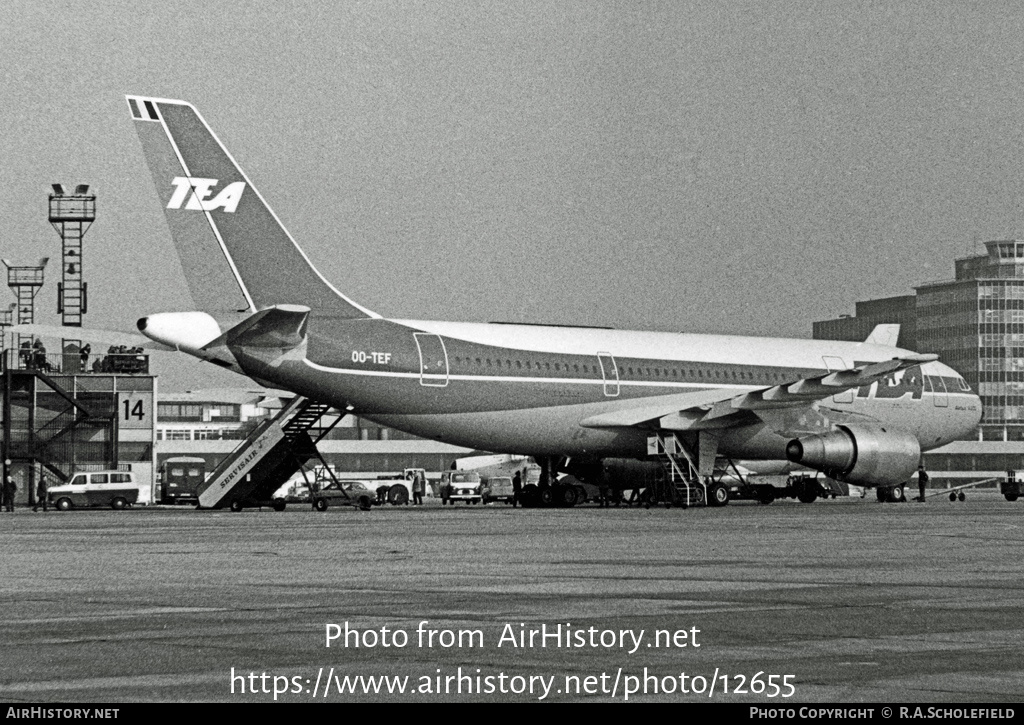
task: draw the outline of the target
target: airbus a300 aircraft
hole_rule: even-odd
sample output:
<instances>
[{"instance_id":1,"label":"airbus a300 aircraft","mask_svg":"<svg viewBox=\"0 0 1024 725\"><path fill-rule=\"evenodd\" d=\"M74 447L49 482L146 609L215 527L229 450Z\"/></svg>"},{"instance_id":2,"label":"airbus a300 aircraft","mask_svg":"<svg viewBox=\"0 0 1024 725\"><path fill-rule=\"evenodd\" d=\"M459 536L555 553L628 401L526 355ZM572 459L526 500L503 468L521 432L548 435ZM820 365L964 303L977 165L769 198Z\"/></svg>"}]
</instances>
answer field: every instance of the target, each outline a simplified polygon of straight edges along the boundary
<instances>
[{"instance_id":1,"label":"airbus a300 aircraft","mask_svg":"<svg viewBox=\"0 0 1024 725\"><path fill-rule=\"evenodd\" d=\"M549 469L569 470L582 479L599 475L615 460L646 458L649 437L675 435L702 476L711 471L716 457L750 460L790 460L859 486L890 487L906 482L918 468L922 452L968 435L979 423L982 405L959 374L930 356L883 344L874 336L864 343L632 331L563 326L386 319L346 297L319 274L194 107L183 101L131 96L126 98L196 305L197 311L153 313L138 322L147 337L254 379L419 436L481 450L533 455Z\"/></svg>"}]
</instances>

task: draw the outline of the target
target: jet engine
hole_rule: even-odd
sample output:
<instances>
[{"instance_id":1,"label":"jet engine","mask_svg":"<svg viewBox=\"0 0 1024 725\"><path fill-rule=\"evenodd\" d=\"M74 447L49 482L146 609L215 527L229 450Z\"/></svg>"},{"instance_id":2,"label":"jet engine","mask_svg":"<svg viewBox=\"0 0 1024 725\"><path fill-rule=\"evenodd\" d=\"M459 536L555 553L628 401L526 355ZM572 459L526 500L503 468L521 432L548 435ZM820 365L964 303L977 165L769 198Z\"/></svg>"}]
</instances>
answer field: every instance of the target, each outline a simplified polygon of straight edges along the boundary
<instances>
[{"instance_id":1,"label":"jet engine","mask_svg":"<svg viewBox=\"0 0 1024 725\"><path fill-rule=\"evenodd\" d=\"M867 487L890 486L901 484L909 480L919 465L921 453L919 442L915 437L902 431L854 425L840 425L831 433L795 439L787 443L786 454L790 461L821 471L831 478Z\"/></svg>"}]
</instances>

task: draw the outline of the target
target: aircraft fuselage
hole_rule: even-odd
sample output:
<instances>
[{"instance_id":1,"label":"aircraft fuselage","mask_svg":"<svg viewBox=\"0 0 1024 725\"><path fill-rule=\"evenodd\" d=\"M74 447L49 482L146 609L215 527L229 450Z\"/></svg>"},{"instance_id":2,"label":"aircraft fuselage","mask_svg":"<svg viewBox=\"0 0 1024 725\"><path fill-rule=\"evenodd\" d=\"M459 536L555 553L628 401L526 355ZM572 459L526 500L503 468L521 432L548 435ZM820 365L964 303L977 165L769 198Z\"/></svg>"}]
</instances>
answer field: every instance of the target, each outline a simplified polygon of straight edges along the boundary
<instances>
[{"instance_id":1,"label":"aircraft fuselage","mask_svg":"<svg viewBox=\"0 0 1024 725\"><path fill-rule=\"evenodd\" d=\"M641 427L591 427L580 424L596 415L632 407L675 394L728 390L742 393L898 356L904 350L865 343L665 333L548 326L384 320L333 320L311 317L305 357L262 349L234 350L240 369L251 376L332 404L374 421L421 436L472 448L502 452L589 457L644 456L649 431ZM818 413L833 421L870 421L904 430L918 438L924 451L967 435L979 422L981 405L956 372L934 361L895 375L891 379L832 396L818 404ZM732 457L785 458L786 437L773 434L761 421L724 429L719 451Z\"/></svg>"}]
</instances>

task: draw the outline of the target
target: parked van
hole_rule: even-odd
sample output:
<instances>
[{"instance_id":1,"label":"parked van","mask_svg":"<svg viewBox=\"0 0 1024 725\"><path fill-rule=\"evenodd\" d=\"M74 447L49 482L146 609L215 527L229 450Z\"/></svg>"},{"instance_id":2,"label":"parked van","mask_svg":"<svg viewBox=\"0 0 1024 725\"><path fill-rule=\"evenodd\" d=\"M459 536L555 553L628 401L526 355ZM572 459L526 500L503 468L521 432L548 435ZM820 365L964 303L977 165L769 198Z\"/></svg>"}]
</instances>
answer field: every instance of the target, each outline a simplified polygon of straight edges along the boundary
<instances>
[{"instance_id":1,"label":"parked van","mask_svg":"<svg viewBox=\"0 0 1024 725\"><path fill-rule=\"evenodd\" d=\"M49 503L59 510L65 511L74 508L97 507L109 507L115 509L123 509L138 501L139 489L132 471L104 471L75 473L67 483L49 488L47 494Z\"/></svg>"},{"instance_id":2,"label":"parked van","mask_svg":"<svg viewBox=\"0 0 1024 725\"><path fill-rule=\"evenodd\" d=\"M164 504L198 504L198 499L197 489L205 481L206 463L203 458L182 456L171 458L164 461L162 468L160 502Z\"/></svg>"}]
</instances>

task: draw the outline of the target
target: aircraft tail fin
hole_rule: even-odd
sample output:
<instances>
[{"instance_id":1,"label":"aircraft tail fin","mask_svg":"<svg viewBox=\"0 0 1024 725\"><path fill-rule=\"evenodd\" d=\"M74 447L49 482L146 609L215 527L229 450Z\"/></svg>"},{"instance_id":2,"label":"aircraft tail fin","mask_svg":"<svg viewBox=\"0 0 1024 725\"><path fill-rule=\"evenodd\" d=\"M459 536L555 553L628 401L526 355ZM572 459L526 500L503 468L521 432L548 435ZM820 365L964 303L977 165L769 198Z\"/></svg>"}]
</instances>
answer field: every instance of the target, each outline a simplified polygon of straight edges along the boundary
<instances>
[{"instance_id":1,"label":"aircraft tail fin","mask_svg":"<svg viewBox=\"0 0 1024 725\"><path fill-rule=\"evenodd\" d=\"M899 337L900 329L900 324L880 324L875 326L865 341L866 343L884 345L896 348Z\"/></svg>"},{"instance_id":2,"label":"aircraft tail fin","mask_svg":"<svg viewBox=\"0 0 1024 725\"><path fill-rule=\"evenodd\" d=\"M127 95L127 101L196 306L216 317L240 311L254 312L273 305L298 304L310 307L313 315L340 318L380 317L345 297L320 275L195 108L184 101Z\"/></svg>"}]
</instances>

